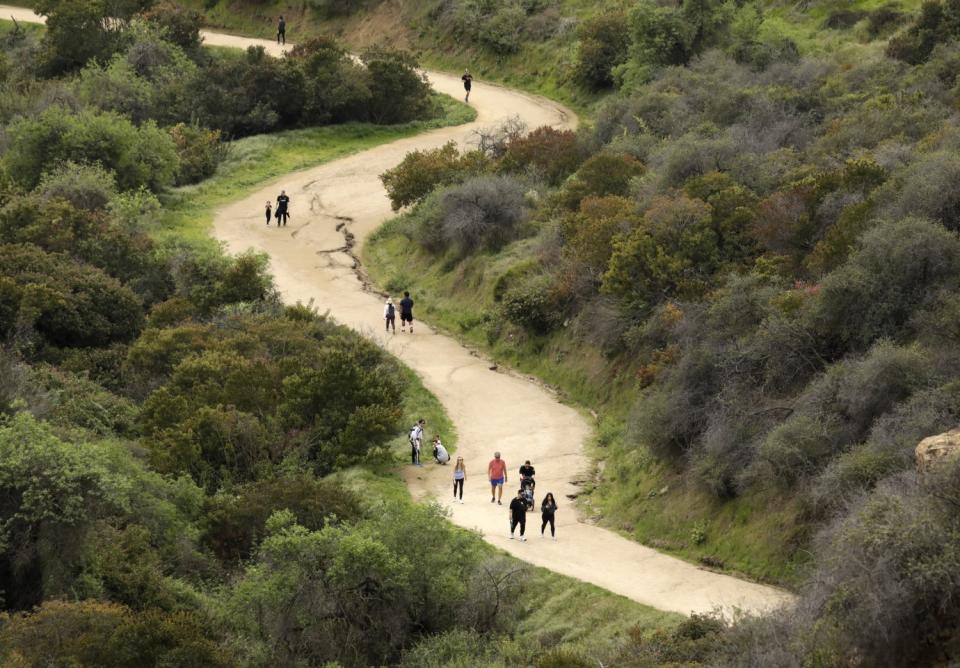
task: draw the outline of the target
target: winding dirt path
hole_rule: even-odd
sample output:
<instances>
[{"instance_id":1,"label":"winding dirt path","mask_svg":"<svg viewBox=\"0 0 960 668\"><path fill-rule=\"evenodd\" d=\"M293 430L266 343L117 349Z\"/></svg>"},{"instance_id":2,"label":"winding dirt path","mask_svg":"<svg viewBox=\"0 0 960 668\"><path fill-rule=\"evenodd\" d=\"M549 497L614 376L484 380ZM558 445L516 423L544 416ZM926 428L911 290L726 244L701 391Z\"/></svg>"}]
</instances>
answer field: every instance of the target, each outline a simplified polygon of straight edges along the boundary
<instances>
[{"instance_id":1,"label":"winding dirt path","mask_svg":"<svg viewBox=\"0 0 960 668\"><path fill-rule=\"evenodd\" d=\"M449 507L454 523L482 532L486 540L520 559L591 583L655 608L683 613L706 612L718 607L762 612L792 599L787 592L707 571L660 553L606 530L579 521L569 496L577 493L573 482L589 468L583 447L591 431L582 416L535 383L508 372L489 370L490 363L418 321L415 335L386 336L382 331L382 298L365 290L355 271L355 259L368 235L393 214L378 175L397 164L409 150L435 148L451 140L465 144L475 129L489 126L516 114L532 128L543 125L572 129L577 123L575 115L552 101L477 81L471 98L479 116L473 124L427 132L284 177L217 212L213 232L232 254L252 248L269 254L276 283L287 302L313 300L317 307L384 346L416 371L446 408L459 433L459 453L466 459L468 472L464 504L451 504L450 466L405 467L405 478L415 498L434 497ZM493 451L500 450L510 469L506 497L515 489L516 471L523 459L532 459L538 471L538 497L552 490L560 503L557 543L539 537L539 514L530 515L528 543L508 539L507 508L491 504L485 472ZM291 197L291 223L284 229L263 225L262 204L275 198L282 187ZM275 56L282 52L274 42L204 32L205 44L236 47L262 44ZM428 75L435 89L454 96L462 95L459 77L429 71ZM12 15L22 21L39 20L30 10L0 5L0 18ZM353 253L346 252L345 231L355 236Z\"/></svg>"}]
</instances>

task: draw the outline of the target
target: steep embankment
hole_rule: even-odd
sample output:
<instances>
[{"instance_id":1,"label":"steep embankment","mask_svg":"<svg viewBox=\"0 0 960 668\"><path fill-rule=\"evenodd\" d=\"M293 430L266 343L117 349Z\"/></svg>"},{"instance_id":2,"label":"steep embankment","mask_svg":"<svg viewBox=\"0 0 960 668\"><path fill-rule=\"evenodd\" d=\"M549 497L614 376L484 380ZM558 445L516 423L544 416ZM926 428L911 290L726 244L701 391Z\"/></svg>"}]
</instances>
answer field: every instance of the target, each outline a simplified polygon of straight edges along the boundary
<instances>
[{"instance_id":1,"label":"steep embankment","mask_svg":"<svg viewBox=\"0 0 960 668\"><path fill-rule=\"evenodd\" d=\"M460 451L468 465L466 504L449 505L450 469L433 465L405 471L410 490L418 497L433 496L448 504L454 523L481 531L490 542L531 563L579 578L653 607L685 613L708 611L718 606L755 611L771 608L790 599L785 592L701 569L632 542L604 529L579 522L569 498L576 493L575 482L588 466L583 447L590 430L576 410L563 405L538 384L512 374L488 369L490 364L452 340L417 322L415 335L385 336L381 331L382 298L368 290L358 276L357 254L366 237L392 214L378 175L399 162L408 151L435 147L452 140L465 144L473 131L516 114L530 126L572 127L577 121L571 112L547 100L478 82L473 97L479 116L473 124L433 131L285 177L217 212L213 232L233 253L252 248L270 254L275 281L287 301L313 301L319 309L385 345L423 378L425 384L444 403L459 432ZM538 468L538 497L551 490L561 503L557 543L541 540L532 525L530 543L507 540L507 509L490 503L485 476L486 464L495 449L503 453L512 476L523 459L531 459ZM286 229L263 225L262 203L273 198L284 188L292 199L292 221ZM275 43L204 32L206 44L241 47L262 43L272 55L282 52ZM429 77L437 91L459 95L459 78L430 71ZM29 11L0 6L0 13L14 14L19 20L37 20Z\"/></svg>"}]
</instances>

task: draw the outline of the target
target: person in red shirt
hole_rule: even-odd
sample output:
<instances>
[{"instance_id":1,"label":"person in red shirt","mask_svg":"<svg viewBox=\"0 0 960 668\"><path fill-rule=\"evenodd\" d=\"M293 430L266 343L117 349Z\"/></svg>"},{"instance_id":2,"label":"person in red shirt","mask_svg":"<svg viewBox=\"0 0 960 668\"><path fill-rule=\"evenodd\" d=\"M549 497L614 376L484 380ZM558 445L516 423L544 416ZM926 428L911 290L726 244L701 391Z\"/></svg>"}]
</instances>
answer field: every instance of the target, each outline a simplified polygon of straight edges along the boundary
<instances>
[{"instance_id":1,"label":"person in red shirt","mask_svg":"<svg viewBox=\"0 0 960 668\"><path fill-rule=\"evenodd\" d=\"M501 504L503 486L507 481L507 469L505 461L501 457L500 452L495 452L493 461L492 459L488 466L488 475L491 485L491 504L495 501L499 504Z\"/></svg>"}]
</instances>

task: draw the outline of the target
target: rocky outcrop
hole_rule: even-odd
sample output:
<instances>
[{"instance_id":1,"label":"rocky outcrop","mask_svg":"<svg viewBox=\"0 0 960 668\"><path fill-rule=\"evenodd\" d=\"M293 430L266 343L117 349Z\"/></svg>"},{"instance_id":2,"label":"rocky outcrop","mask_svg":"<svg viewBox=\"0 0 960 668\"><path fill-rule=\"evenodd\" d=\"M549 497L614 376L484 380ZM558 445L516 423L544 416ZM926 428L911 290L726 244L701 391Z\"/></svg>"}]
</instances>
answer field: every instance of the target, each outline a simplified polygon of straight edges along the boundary
<instances>
[{"instance_id":1,"label":"rocky outcrop","mask_svg":"<svg viewBox=\"0 0 960 668\"><path fill-rule=\"evenodd\" d=\"M923 471L928 469L937 462L960 454L960 427L950 431L923 439L917 446L915 450L915 457L918 470Z\"/></svg>"}]
</instances>

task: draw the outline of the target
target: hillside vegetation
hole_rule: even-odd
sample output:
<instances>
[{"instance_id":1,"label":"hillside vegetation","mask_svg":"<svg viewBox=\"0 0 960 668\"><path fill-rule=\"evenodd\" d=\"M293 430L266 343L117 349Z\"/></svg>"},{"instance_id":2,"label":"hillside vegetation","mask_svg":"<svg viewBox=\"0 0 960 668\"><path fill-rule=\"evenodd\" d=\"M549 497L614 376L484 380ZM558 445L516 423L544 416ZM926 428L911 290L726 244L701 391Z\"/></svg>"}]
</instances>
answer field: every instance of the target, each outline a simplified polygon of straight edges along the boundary
<instances>
[{"instance_id":1,"label":"hillside vegetation","mask_svg":"<svg viewBox=\"0 0 960 668\"><path fill-rule=\"evenodd\" d=\"M281 61L262 53L200 50L195 17L167 3L44 3L51 23L45 31L0 24L0 117L4 139L0 154L0 664L7 666L299 666L436 665L435 655L470 665L583 665L589 655L611 660L655 642L669 644L699 633L697 625L501 556L474 534L453 528L438 505L414 505L393 472L409 424L421 416L455 448L456 437L440 405L394 357L305 304L282 305L262 255L225 256L198 233L213 206L238 190L270 180L273 159L303 165L465 116L431 94L408 54L380 51L359 71L332 42L318 42ZM380 75L415 83L405 103L378 109L370 89ZM302 105L278 105L269 91L288 80L303 82ZM327 93L343 76L354 87L356 106L341 109ZM193 90L198 77L212 81L201 96ZM223 138L298 128L229 142ZM396 121L409 124L371 127L370 121Z\"/></svg>"},{"instance_id":2,"label":"hillside vegetation","mask_svg":"<svg viewBox=\"0 0 960 668\"><path fill-rule=\"evenodd\" d=\"M786 10L754 4L714 2L638 3L579 22L567 85L609 92L581 132L492 127L473 150L444 149L412 155L382 178L401 216L383 228L366 252L383 286L414 285L428 318L527 371L532 371L598 413L597 470L583 510L646 543L715 566L800 585L805 595L798 609L779 617L736 625L711 661L758 665L906 665L950 661L958 620L954 569L953 469L923 477L914 472L913 450L920 438L956 427L960 417L960 378L955 311L960 280L957 62L960 8L948 1L911 6L855 4L810 6L795 23Z\"/></svg>"}]
</instances>

